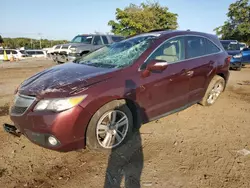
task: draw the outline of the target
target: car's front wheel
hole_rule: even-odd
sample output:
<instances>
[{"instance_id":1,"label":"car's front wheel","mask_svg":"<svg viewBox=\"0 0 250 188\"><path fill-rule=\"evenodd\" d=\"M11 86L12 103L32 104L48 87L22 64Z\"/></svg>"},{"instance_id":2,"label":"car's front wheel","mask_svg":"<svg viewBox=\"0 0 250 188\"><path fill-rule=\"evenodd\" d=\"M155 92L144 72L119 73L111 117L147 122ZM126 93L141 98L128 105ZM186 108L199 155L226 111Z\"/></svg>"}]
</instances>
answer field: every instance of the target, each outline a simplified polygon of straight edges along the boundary
<instances>
[{"instance_id":1,"label":"car's front wheel","mask_svg":"<svg viewBox=\"0 0 250 188\"><path fill-rule=\"evenodd\" d=\"M207 89L205 94L202 100L201 102L200 100L200 104L204 106L209 106L215 103L215 102L224 90L225 84L225 80L221 76L215 75L211 81L210 82Z\"/></svg>"},{"instance_id":2,"label":"car's front wheel","mask_svg":"<svg viewBox=\"0 0 250 188\"><path fill-rule=\"evenodd\" d=\"M113 101L105 105L98 110L91 119L87 129L86 137L86 141L87 147L93 150L106 151L116 148L122 145L131 136L133 124L133 119L132 114L130 110L127 106L124 100L117 101Z\"/></svg>"}]
</instances>

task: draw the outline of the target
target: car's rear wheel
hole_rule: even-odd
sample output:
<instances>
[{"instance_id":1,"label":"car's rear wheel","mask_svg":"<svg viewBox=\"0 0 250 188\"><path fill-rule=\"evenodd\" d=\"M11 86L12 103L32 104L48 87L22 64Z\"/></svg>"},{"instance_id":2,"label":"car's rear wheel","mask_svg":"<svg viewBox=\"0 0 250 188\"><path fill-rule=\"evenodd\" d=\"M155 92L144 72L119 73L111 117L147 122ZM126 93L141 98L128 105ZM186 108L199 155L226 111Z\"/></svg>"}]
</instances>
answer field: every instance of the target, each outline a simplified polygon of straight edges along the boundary
<instances>
[{"instance_id":1,"label":"car's rear wheel","mask_svg":"<svg viewBox=\"0 0 250 188\"><path fill-rule=\"evenodd\" d=\"M211 80L207 89L205 95L200 103L201 105L205 106L209 106L215 103L218 98L224 90L225 84L225 80L221 76L215 75L217 76L214 76L212 80Z\"/></svg>"},{"instance_id":2,"label":"car's rear wheel","mask_svg":"<svg viewBox=\"0 0 250 188\"><path fill-rule=\"evenodd\" d=\"M133 123L133 119L132 114L130 110L127 106L124 100L118 101L113 101L105 105L98 110L91 119L87 129L86 137L86 141L87 147L93 150L106 151L117 148L127 141L130 136L132 132Z\"/></svg>"},{"instance_id":3,"label":"car's rear wheel","mask_svg":"<svg viewBox=\"0 0 250 188\"><path fill-rule=\"evenodd\" d=\"M242 64L240 64L240 66L236 68L237 71L241 71L242 67Z\"/></svg>"}]
</instances>

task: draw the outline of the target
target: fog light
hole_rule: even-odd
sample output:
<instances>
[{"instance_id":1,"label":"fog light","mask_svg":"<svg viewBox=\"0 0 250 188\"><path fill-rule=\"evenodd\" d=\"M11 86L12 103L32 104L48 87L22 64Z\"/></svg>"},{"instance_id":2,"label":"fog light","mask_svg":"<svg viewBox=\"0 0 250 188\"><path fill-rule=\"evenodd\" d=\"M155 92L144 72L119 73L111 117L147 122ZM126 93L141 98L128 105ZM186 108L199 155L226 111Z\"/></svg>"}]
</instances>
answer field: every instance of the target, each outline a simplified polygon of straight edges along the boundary
<instances>
[{"instance_id":1,"label":"fog light","mask_svg":"<svg viewBox=\"0 0 250 188\"><path fill-rule=\"evenodd\" d=\"M57 139L55 137L51 136L48 137L48 142L53 146L57 145L58 143Z\"/></svg>"}]
</instances>

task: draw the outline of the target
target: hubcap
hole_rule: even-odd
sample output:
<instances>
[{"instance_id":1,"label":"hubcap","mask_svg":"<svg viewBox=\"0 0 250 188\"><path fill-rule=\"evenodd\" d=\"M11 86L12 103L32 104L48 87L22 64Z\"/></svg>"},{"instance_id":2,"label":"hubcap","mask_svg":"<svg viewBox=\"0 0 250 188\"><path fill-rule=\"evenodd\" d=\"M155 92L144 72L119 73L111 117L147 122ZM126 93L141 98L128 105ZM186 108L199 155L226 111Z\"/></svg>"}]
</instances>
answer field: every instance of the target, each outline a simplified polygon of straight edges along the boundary
<instances>
[{"instance_id":1,"label":"hubcap","mask_svg":"<svg viewBox=\"0 0 250 188\"><path fill-rule=\"evenodd\" d=\"M102 115L98 122L96 130L96 134L98 142L102 147L107 148L113 148L117 146L123 141L127 134L129 123L128 119L125 113L121 111L117 110L112 110Z\"/></svg>"},{"instance_id":2,"label":"hubcap","mask_svg":"<svg viewBox=\"0 0 250 188\"><path fill-rule=\"evenodd\" d=\"M223 90L223 86L222 83L216 83L214 87L212 89L208 97L207 101L209 104L213 104L219 96Z\"/></svg>"}]
</instances>

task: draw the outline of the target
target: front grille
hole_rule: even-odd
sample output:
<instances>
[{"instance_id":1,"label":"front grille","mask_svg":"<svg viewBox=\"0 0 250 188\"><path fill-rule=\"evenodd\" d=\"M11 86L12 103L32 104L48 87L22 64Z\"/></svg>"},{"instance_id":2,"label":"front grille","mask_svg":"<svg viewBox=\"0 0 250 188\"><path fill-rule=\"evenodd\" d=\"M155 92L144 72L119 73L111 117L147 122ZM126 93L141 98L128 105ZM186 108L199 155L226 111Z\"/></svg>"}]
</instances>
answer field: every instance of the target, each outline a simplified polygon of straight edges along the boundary
<instances>
[{"instance_id":1,"label":"front grille","mask_svg":"<svg viewBox=\"0 0 250 188\"><path fill-rule=\"evenodd\" d=\"M26 110L30 107L35 100L35 97L26 96L22 95L18 95L15 97L14 104L11 108L11 114L14 115L20 115L24 114Z\"/></svg>"}]
</instances>

